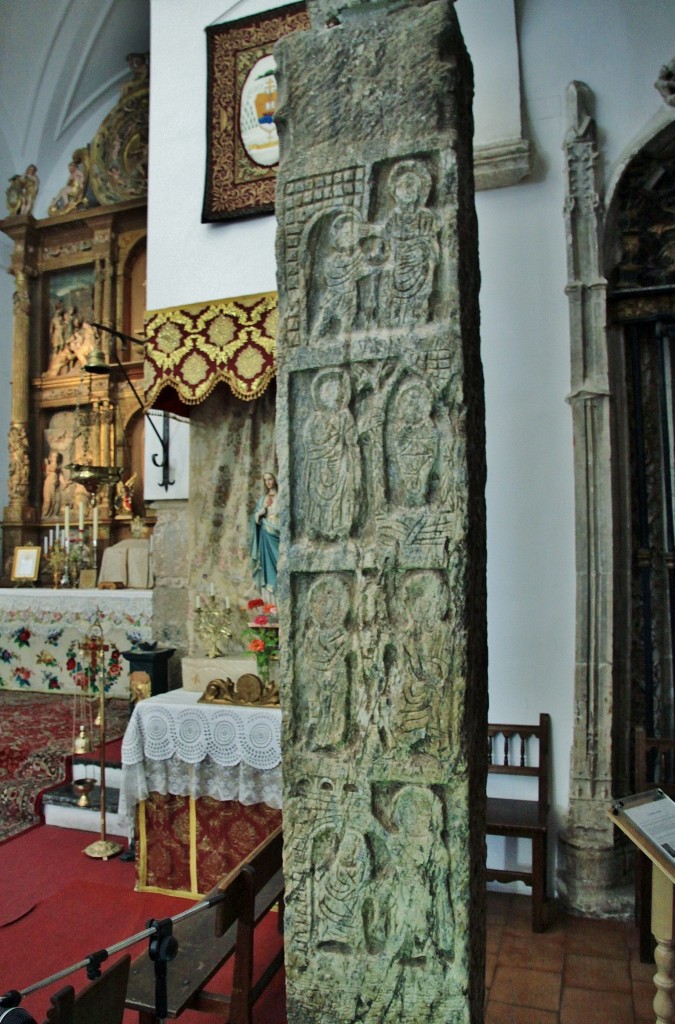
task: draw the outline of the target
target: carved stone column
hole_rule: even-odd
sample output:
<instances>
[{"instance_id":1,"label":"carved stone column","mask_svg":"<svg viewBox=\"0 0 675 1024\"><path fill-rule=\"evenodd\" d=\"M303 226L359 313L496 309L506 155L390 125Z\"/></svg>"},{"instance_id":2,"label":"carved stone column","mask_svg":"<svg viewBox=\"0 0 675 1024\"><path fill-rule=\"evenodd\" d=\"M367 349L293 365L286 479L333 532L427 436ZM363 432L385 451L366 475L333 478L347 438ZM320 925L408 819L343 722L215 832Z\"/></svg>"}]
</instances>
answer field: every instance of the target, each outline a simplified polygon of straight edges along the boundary
<instances>
[{"instance_id":1,"label":"carved stone column","mask_svg":"<svg viewBox=\"0 0 675 1024\"><path fill-rule=\"evenodd\" d=\"M30 315L31 307L29 285L30 278L36 276L36 247L33 235L33 221L31 217L25 216L17 219L11 226L6 222L3 230L15 241L10 272L15 278L12 367L11 419L8 442L9 448L9 502L4 512L5 526L21 523L28 515L30 471L28 433L29 425L30 365ZM23 538L20 532L11 538L12 545L20 542Z\"/></svg>"},{"instance_id":2,"label":"carved stone column","mask_svg":"<svg viewBox=\"0 0 675 1024\"><path fill-rule=\"evenodd\" d=\"M323 6L310 0L311 30L285 38L277 49L282 160L277 184L278 268L281 315L277 419L282 511L282 550L278 585L282 638L286 914L285 949L289 1023L476 1024L484 1018L484 844L486 703L484 411L479 345L477 234L473 204L471 69L451 4Z\"/></svg>"},{"instance_id":3,"label":"carved stone column","mask_svg":"<svg viewBox=\"0 0 675 1024\"><path fill-rule=\"evenodd\" d=\"M577 582L575 697L575 726L571 768L569 825L562 837L563 864L560 878L568 906L581 912L600 913L615 910L610 892L625 871L623 846L615 848L612 825L605 812L613 793L613 775L617 762L614 744L614 719L621 707L620 659L615 659L615 525L613 492L612 405L606 325L606 282L602 273L603 204L596 127L591 115L592 94L585 84L572 81L567 91L568 129L565 144L568 277L567 291L570 315L572 388L568 400L572 409L575 459Z\"/></svg>"}]
</instances>

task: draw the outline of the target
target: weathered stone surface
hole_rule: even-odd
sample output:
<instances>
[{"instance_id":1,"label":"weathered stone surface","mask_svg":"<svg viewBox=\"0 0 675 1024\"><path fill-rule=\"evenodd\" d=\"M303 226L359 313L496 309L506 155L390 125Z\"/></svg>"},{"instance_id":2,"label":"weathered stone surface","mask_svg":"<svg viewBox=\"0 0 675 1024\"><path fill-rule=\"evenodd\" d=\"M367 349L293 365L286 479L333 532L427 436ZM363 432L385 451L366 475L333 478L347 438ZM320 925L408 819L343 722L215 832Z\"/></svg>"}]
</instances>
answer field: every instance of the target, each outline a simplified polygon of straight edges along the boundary
<instances>
[{"instance_id":1,"label":"weathered stone surface","mask_svg":"<svg viewBox=\"0 0 675 1024\"><path fill-rule=\"evenodd\" d=\"M434 2L424 6L352 8L342 24L289 37L277 48L282 156L277 188L279 290L281 311L277 429L282 511L282 553L278 589L281 620L284 723L284 817L287 906L285 941L289 1023L294 1024L477 1024L483 1016L484 938L484 832L486 708L484 418L478 327L478 273L471 148L471 70L451 4Z\"/></svg>"}]
</instances>

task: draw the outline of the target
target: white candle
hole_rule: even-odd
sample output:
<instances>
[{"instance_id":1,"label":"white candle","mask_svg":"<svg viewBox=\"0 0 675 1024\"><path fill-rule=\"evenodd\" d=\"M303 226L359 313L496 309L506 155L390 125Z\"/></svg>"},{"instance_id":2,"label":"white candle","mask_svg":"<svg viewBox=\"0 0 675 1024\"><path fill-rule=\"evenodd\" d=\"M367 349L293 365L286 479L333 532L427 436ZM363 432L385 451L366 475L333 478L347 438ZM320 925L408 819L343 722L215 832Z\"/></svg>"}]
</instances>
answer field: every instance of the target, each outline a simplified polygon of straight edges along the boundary
<instances>
[{"instance_id":1,"label":"white candle","mask_svg":"<svg viewBox=\"0 0 675 1024\"><path fill-rule=\"evenodd\" d=\"M43 540L43 551L46 556L48 552L48 539L46 535Z\"/></svg>"},{"instance_id":2,"label":"white candle","mask_svg":"<svg viewBox=\"0 0 675 1024\"><path fill-rule=\"evenodd\" d=\"M64 514L64 522L66 538L67 539L69 535L70 529L70 506L66 504Z\"/></svg>"},{"instance_id":3,"label":"white candle","mask_svg":"<svg viewBox=\"0 0 675 1024\"><path fill-rule=\"evenodd\" d=\"M49 548L51 549L53 545L54 541L54 533L53 529L50 528L49 533Z\"/></svg>"},{"instance_id":4,"label":"white candle","mask_svg":"<svg viewBox=\"0 0 675 1024\"><path fill-rule=\"evenodd\" d=\"M93 512L93 537L95 541L98 536L98 506L95 506Z\"/></svg>"},{"instance_id":5,"label":"white candle","mask_svg":"<svg viewBox=\"0 0 675 1024\"><path fill-rule=\"evenodd\" d=\"M214 598L214 585L215 584L211 583L209 589L209 593L210 597Z\"/></svg>"},{"instance_id":6,"label":"white candle","mask_svg":"<svg viewBox=\"0 0 675 1024\"><path fill-rule=\"evenodd\" d=\"M82 500L79 504L79 530L82 531L84 530L84 503Z\"/></svg>"},{"instance_id":7,"label":"white candle","mask_svg":"<svg viewBox=\"0 0 675 1024\"><path fill-rule=\"evenodd\" d=\"M196 597L195 602L195 606L196 610L199 610L201 606L201 598L199 594L197 594Z\"/></svg>"},{"instance_id":8,"label":"white candle","mask_svg":"<svg viewBox=\"0 0 675 1024\"><path fill-rule=\"evenodd\" d=\"M55 530L55 540L57 544L59 542L60 532L60 525L56 523Z\"/></svg>"},{"instance_id":9,"label":"white candle","mask_svg":"<svg viewBox=\"0 0 675 1024\"><path fill-rule=\"evenodd\" d=\"M230 604L229 599L227 595L225 595L225 608L229 610L230 606Z\"/></svg>"}]
</instances>

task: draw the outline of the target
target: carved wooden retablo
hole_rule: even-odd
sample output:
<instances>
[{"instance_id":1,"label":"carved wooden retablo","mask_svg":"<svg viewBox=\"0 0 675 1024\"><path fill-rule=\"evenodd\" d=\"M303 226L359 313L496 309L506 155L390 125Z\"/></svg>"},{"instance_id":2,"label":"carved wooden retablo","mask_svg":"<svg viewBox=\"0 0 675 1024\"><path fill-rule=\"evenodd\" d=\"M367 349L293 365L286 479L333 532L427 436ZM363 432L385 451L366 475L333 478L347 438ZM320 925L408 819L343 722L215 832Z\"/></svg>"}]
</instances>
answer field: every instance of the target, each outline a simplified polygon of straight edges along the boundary
<instances>
[{"instance_id":1,"label":"carved wooden retablo","mask_svg":"<svg viewBox=\"0 0 675 1024\"><path fill-rule=\"evenodd\" d=\"M483 896L486 706L484 415L478 327L478 270L472 170L471 69L451 3L405 6L309 0L312 30L283 40L277 48L281 161L277 187L277 246L281 320L277 425L282 509L282 542L277 595L284 643L281 654L286 902L285 954L289 1024L475 1024L483 1019L484 935Z\"/></svg>"}]
</instances>

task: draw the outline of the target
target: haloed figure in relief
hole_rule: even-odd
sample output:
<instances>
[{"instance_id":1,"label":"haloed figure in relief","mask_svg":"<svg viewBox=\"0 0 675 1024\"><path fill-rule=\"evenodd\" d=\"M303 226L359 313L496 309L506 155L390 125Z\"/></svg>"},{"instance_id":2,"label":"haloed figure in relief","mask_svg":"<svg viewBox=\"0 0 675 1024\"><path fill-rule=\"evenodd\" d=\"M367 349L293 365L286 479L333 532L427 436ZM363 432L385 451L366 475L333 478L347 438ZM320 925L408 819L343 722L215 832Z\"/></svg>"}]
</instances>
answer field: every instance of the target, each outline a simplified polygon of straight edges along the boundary
<instances>
[{"instance_id":1,"label":"haloed figure in relief","mask_svg":"<svg viewBox=\"0 0 675 1024\"><path fill-rule=\"evenodd\" d=\"M444 583L436 573L421 571L409 574L400 591L403 627L398 641L396 683L392 688L389 728L389 739L398 751L427 753L433 756L440 756L447 752L449 745L449 728L445 681L449 671L452 647L452 631L447 621L448 599Z\"/></svg>"},{"instance_id":2,"label":"haloed figure in relief","mask_svg":"<svg viewBox=\"0 0 675 1024\"><path fill-rule=\"evenodd\" d=\"M307 693L307 722L308 744L311 749L334 749L341 744L346 734L349 692L348 662L348 636L345 627L350 601L346 587L338 577L325 576L313 583L307 594L307 623L302 651L305 677L310 680Z\"/></svg>"},{"instance_id":3,"label":"haloed figure in relief","mask_svg":"<svg viewBox=\"0 0 675 1024\"><path fill-rule=\"evenodd\" d=\"M370 272L360 246L360 222L354 210L337 214L328 231L328 247L321 266L321 274L323 281L319 310L310 337L312 344L335 324L343 331L350 331L356 323L359 308L358 281Z\"/></svg>"},{"instance_id":4,"label":"haloed figure in relief","mask_svg":"<svg viewBox=\"0 0 675 1024\"><path fill-rule=\"evenodd\" d=\"M257 500L251 521L250 543L249 547L253 579L259 592L271 602L276 589L280 531L280 523L277 503L278 495L278 486L276 476L269 471L263 475L264 494Z\"/></svg>"},{"instance_id":5,"label":"haloed figure in relief","mask_svg":"<svg viewBox=\"0 0 675 1024\"><path fill-rule=\"evenodd\" d=\"M433 400L429 389L423 381L414 379L406 382L400 387L394 403L395 417L391 441L391 451L393 458L394 496L397 504L418 507L428 503L431 476L437 461L439 444L438 431L431 417Z\"/></svg>"},{"instance_id":6,"label":"haloed figure in relief","mask_svg":"<svg viewBox=\"0 0 675 1024\"><path fill-rule=\"evenodd\" d=\"M312 394L315 411L309 415L303 432L304 464L304 495L308 537L332 540L346 540L350 535L355 516L361 481L360 453L355 422L348 407L351 394L350 378L343 370L330 368L318 372L312 384Z\"/></svg>"},{"instance_id":7,"label":"haloed figure in relief","mask_svg":"<svg viewBox=\"0 0 675 1024\"><path fill-rule=\"evenodd\" d=\"M336 950L353 951L363 947L365 938L363 911L363 906L371 873L370 856L364 836L356 830L347 829L339 842L336 851L334 841L314 865L314 928L317 947L329 947Z\"/></svg>"},{"instance_id":8,"label":"haloed figure in relief","mask_svg":"<svg viewBox=\"0 0 675 1024\"><path fill-rule=\"evenodd\" d=\"M432 178L424 164L415 160L405 160L394 168L389 179L389 191L395 207L382 228L382 236L387 248L387 262L382 275L379 299L383 322L390 326L421 324L427 323L434 276L439 257L438 222L436 214L425 206L431 192Z\"/></svg>"}]
</instances>

